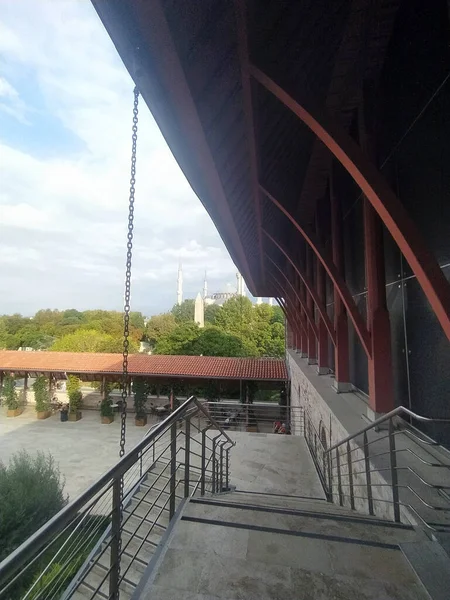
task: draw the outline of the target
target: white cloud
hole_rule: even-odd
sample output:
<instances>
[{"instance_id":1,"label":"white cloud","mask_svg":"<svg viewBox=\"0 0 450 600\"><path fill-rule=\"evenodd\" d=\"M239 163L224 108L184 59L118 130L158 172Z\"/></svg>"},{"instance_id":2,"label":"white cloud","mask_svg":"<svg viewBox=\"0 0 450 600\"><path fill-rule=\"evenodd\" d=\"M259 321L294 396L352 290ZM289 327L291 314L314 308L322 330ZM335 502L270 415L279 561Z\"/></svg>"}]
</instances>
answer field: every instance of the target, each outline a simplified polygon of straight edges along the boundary
<instances>
[{"instance_id":1,"label":"white cloud","mask_svg":"<svg viewBox=\"0 0 450 600\"><path fill-rule=\"evenodd\" d=\"M50 0L4 0L0 4L0 54L4 59L0 65L0 105L10 116L23 122L23 136L5 139L0 131L0 251L2 256L0 276L0 313L18 310L28 313L43 307L65 306L119 308L122 302L129 180L133 85L90 2L57 2ZM168 309L175 302L176 273L179 257L183 260L186 295L194 296L201 286L205 267L210 275L210 289L221 289L232 279L235 269L211 221L179 169L146 106L142 101L140 107L135 215L135 252L133 264L133 300L136 309L149 313ZM31 139L33 128L25 123L26 115L36 120L52 117L60 124L48 133L48 138ZM39 292L32 295L26 292L34 282L39 282ZM58 145L58 136L70 136L62 150ZM55 150L49 141L55 139ZM22 277L16 271L20 264ZM41 141L46 151L40 151Z\"/></svg>"}]
</instances>

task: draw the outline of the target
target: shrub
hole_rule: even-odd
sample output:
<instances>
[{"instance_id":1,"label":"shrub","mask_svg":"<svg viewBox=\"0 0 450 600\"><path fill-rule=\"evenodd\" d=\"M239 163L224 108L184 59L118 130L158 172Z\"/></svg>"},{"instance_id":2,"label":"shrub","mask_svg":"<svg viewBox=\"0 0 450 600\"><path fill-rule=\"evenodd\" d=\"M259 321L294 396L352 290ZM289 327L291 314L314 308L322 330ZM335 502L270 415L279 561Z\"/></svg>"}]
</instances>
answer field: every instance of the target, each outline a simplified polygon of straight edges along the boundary
<instances>
[{"instance_id":1,"label":"shrub","mask_svg":"<svg viewBox=\"0 0 450 600\"><path fill-rule=\"evenodd\" d=\"M23 450L12 456L7 467L0 461L0 561L2 560L60 510L67 504L67 498L64 493L65 482L52 456L41 452L32 456Z\"/></svg>"},{"instance_id":2,"label":"shrub","mask_svg":"<svg viewBox=\"0 0 450 600\"><path fill-rule=\"evenodd\" d=\"M33 388L35 396L36 410L38 412L44 412L49 410L50 408L48 381L45 376L42 375L37 377L36 381L33 384Z\"/></svg>"},{"instance_id":3,"label":"shrub","mask_svg":"<svg viewBox=\"0 0 450 600\"><path fill-rule=\"evenodd\" d=\"M80 379L73 375L69 375L68 380L66 387L67 392L69 400L69 412L74 413L81 409L82 405L83 396L80 387L81 387L81 383Z\"/></svg>"},{"instance_id":4,"label":"shrub","mask_svg":"<svg viewBox=\"0 0 450 600\"><path fill-rule=\"evenodd\" d=\"M16 410L19 406L19 400L18 393L15 387L15 383L14 379L11 375L7 375L4 379L3 385L2 396L5 400L8 410Z\"/></svg>"},{"instance_id":5,"label":"shrub","mask_svg":"<svg viewBox=\"0 0 450 600\"><path fill-rule=\"evenodd\" d=\"M101 402L100 407L100 413L102 417L113 417L112 401L111 396L111 392L113 388L112 384L106 382L104 393L105 395Z\"/></svg>"},{"instance_id":6,"label":"shrub","mask_svg":"<svg viewBox=\"0 0 450 600\"><path fill-rule=\"evenodd\" d=\"M133 382L134 402L135 414L136 418L141 418L145 417L146 413L145 407L148 396L149 390L149 386L147 382L141 378L136 378Z\"/></svg>"}]
</instances>

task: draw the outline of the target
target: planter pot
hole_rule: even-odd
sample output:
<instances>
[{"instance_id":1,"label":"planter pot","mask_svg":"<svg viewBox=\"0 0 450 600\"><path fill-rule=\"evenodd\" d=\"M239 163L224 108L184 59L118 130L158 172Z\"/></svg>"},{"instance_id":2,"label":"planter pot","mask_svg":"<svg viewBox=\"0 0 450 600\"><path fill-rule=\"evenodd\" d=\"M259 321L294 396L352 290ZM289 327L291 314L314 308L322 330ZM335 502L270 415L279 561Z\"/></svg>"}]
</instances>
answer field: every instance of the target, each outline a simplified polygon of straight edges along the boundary
<instances>
[{"instance_id":1,"label":"planter pot","mask_svg":"<svg viewBox=\"0 0 450 600\"><path fill-rule=\"evenodd\" d=\"M104 424L109 424L113 423L114 419L114 418L112 415L111 417L107 416L102 416L101 419L101 423Z\"/></svg>"},{"instance_id":2,"label":"planter pot","mask_svg":"<svg viewBox=\"0 0 450 600\"><path fill-rule=\"evenodd\" d=\"M22 408L19 408L15 409L8 409L7 413L7 417L16 417L22 414L23 410Z\"/></svg>"},{"instance_id":3,"label":"planter pot","mask_svg":"<svg viewBox=\"0 0 450 600\"><path fill-rule=\"evenodd\" d=\"M82 413L81 411L78 411L74 412L69 412L68 415L68 420L72 422L75 422L81 419L82 417Z\"/></svg>"},{"instance_id":4,"label":"planter pot","mask_svg":"<svg viewBox=\"0 0 450 600\"><path fill-rule=\"evenodd\" d=\"M39 411L36 413L37 417L37 419L41 420L46 419L51 416L51 411L47 410L48 411Z\"/></svg>"},{"instance_id":5,"label":"planter pot","mask_svg":"<svg viewBox=\"0 0 450 600\"><path fill-rule=\"evenodd\" d=\"M145 426L147 423L147 415L145 415L143 416L135 417L135 425L138 426Z\"/></svg>"}]
</instances>

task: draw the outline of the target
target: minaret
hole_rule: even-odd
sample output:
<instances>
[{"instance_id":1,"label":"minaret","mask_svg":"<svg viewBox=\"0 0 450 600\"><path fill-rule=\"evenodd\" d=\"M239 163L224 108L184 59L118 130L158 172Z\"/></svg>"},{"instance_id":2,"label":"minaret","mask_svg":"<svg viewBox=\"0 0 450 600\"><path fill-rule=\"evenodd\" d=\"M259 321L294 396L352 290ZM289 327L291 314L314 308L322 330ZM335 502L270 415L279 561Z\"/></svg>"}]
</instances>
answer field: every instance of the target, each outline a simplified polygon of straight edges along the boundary
<instances>
[{"instance_id":1,"label":"minaret","mask_svg":"<svg viewBox=\"0 0 450 600\"><path fill-rule=\"evenodd\" d=\"M205 270L204 282L203 289L203 298L204 300L207 296L207 274Z\"/></svg>"},{"instance_id":2,"label":"minaret","mask_svg":"<svg viewBox=\"0 0 450 600\"><path fill-rule=\"evenodd\" d=\"M243 296L245 295L244 286L244 281L242 275L238 272L237 274L236 272L237 286L237 295L239 296Z\"/></svg>"},{"instance_id":3,"label":"minaret","mask_svg":"<svg viewBox=\"0 0 450 600\"><path fill-rule=\"evenodd\" d=\"M261 305L262 303L262 297L257 297L256 302L257 305Z\"/></svg>"},{"instance_id":4,"label":"minaret","mask_svg":"<svg viewBox=\"0 0 450 600\"><path fill-rule=\"evenodd\" d=\"M269 298L269 305L272 306L273 306L273 298Z\"/></svg>"},{"instance_id":5,"label":"minaret","mask_svg":"<svg viewBox=\"0 0 450 600\"><path fill-rule=\"evenodd\" d=\"M183 297L182 288L183 284L182 267L181 263L180 261L178 269L177 286L177 304L180 305L182 304L182 295Z\"/></svg>"}]
</instances>

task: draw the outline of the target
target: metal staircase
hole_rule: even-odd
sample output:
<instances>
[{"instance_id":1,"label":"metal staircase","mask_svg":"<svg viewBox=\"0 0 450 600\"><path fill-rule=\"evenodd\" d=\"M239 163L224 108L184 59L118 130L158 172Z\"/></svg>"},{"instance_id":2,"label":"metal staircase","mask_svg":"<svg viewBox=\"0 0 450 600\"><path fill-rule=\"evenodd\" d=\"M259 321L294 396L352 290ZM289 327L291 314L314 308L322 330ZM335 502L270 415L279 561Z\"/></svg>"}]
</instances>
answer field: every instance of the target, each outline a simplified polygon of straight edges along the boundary
<instances>
[{"instance_id":1,"label":"metal staircase","mask_svg":"<svg viewBox=\"0 0 450 600\"><path fill-rule=\"evenodd\" d=\"M235 443L195 397L191 397L163 421L152 428L141 442L80 496L70 503L0 564L0 599L5 600L39 600L107 598L117 600L130 598L183 502L192 495L204 496L228 489L229 473L229 452ZM123 503L120 494L121 484L124 490Z\"/></svg>"}]
</instances>

